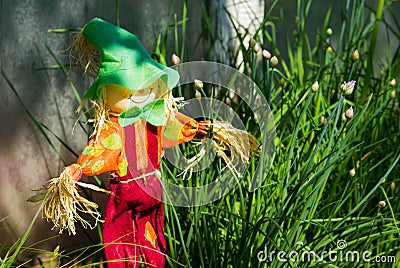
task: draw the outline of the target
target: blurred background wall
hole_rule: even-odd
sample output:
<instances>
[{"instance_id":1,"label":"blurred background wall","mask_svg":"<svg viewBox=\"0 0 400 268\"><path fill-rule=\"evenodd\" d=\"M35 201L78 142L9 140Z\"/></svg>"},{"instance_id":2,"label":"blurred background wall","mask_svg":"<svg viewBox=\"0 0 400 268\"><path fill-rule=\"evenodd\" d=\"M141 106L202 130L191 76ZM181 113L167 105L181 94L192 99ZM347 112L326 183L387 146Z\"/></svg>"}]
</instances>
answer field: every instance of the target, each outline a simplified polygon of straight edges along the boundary
<instances>
[{"instance_id":1,"label":"blurred background wall","mask_svg":"<svg viewBox=\"0 0 400 268\"><path fill-rule=\"evenodd\" d=\"M72 40L71 33L50 33L48 29L81 27L93 17L99 17L115 23L116 19L116 1L99 0L95 1L87 0L20 0L8 1L0 1L1 52L0 63L2 74L0 84L0 243L13 241L24 233L38 208L37 204L27 203L27 198L35 193L31 190L40 189L48 179L58 176L64 165L43 135L39 132L34 123L27 115L25 108L42 124L47 127L63 140L78 154L87 142L87 136L79 126L72 134L72 128L78 116L74 111L79 105L73 93L70 83L59 68L46 68L57 63L46 48L46 44L66 66L70 80L82 96L93 79L82 74L82 69L69 68L68 47ZM226 6L236 22L253 31L262 19L264 4L262 0L236 1L231 0L221 1L200 1L188 0L187 5L188 17L186 33L186 60L201 60L203 53L201 43L195 47L202 30L201 12L207 9L216 23L211 30L222 34L221 38L232 38L233 33L229 20L221 7ZM164 33L168 26L176 20L182 20L183 0L169 1L158 1L120 0L120 25L138 36L150 53L154 48L157 33ZM50 230L52 226L40 218L35 223L29 238L28 244L54 236L51 240L36 246L40 248L51 249L60 244L66 248L91 243L80 229L77 236L72 238L65 234L60 236ZM293 1L280 1L273 15L281 18L276 22L277 42L285 56L286 36L291 37L295 28L296 6ZM314 34L323 21L330 1L314 1L310 18L309 33ZM75 161L76 157L57 141L51 133L45 132L67 164ZM345 1L335 1L331 26L334 32L339 31L340 9ZM167 63L170 64L170 56L174 51L174 32L172 28L168 31ZM23 106L5 78L6 77L18 93ZM104 205L104 195L100 195L95 198ZM223 48L216 46L215 49L224 53ZM375 7L375 1L366 1L371 3L371 7ZM387 45L382 36L383 49ZM96 238L96 232L92 231L90 235ZM269 6L274 1L266 0Z\"/></svg>"},{"instance_id":2,"label":"blurred background wall","mask_svg":"<svg viewBox=\"0 0 400 268\"><path fill-rule=\"evenodd\" d=\"M85 0L54 1L44 0L1 1L1 67L3 74L0 81L0 218L0 243L13 241L25 232L38 208L37 204L28 203L27 198L35 194L33 190L41 188L48 179L58 176L64 165L46 139L40 132L24 110L25 108L42 124L67 143L75 152L80 153L87 141L87 134L78 126L72 134L73 125L78 117L75 111L79 104L74 95L69 82L59 68L53 69L46 68L58 64L47 49L46 45L52 50L66 67L70 79L82 97L93 79L82 74L82 69L69 67L68 47L72 39L71 33L51 33L48 29L65 28L80 28L92 18L100 17L115 24L116 20L115 1L98 0L94 1ZM171 4L167 1L136 1L120 1L120 25L138 36L150 54L155 45L155 34L163 32L175 20L181 20L183 1L175 1ZM51 240L36 246L40 248L51 249L60 244L66 247L86 244L90 242L80 229L75 237L68 237L68 233L57 237L57 232L51 231L52 225L39 217L34 226L29 238L28 244L54 236ZM200 29L200 17L191 13L200 10L200 5L195 0L188 11L188 30L198 37ZM76 157L70 152L47 130L46 134L67 164L76 161ZM173 55L173 32L170 32L168 54ZM22 105L6 80L5 76L18 93L23 104ZM104 206L105 195L100 195L95 198ZM193 47L194 39L187 39L187 43ZM91 237L96 237L96 230L89 232Z\"/></svg>"}]
</instances>

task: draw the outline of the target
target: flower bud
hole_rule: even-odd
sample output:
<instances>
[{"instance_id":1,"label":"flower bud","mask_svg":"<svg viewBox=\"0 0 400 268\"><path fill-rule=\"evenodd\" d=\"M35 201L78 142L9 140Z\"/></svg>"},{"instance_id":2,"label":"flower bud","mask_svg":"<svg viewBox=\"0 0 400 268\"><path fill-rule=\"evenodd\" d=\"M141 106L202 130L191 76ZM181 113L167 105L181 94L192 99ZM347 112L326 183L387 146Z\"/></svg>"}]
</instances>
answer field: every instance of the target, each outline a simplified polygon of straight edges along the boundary
<instances>
[{"instance_id":1,"label":"flower bud","mask_svg":"<svg viewBox=\"0 0 400 268\"><path fill-rule=\"evenodd\" d=\"M196 99L200 99L201 97L201 93L197 90L196 89L195 95Z\"/></svg>"},{"instance_id":2,"label":"flower bud","mask_svg":"<svg viewBox=\"0 0 400 268\"><path fill-rule=\"evenodd\" d=\"M318 91L319 85L318 81L315 81L312 86L311 88L313 92L314 92Z\"/></svg>"},{"instance_id":3,"label":"flower bud","mask_svg":"<svg viewBox=\"0 0 400 268\"><path fill-rule=\"evenodd\" d=\"M161 174L162 173L158 170L155 170L155 177L159 179L162 177Z\"/></svg>"},{"instance_id":4,"label":"flower bud","mask_svg":"<svg viewBox=\"0 0 400 268\"><path fill-rule=\"evenodd\" d=\"M263 55L268 61L271 57L271 53L267 50L263 50L262 55L263 53Z\"/></svg>"},{"instance_id":5,"label":"flower bud","mask_svg":"<svg viewBox=\"0 0 400 268\"><path fill-rule=\"evenodd\" d=\"M181 61L179 57L175 54L173 54L171 58L173 64L177 65L180 64Z\"/></svg>"},{"instance_id":6,"label":"flower bud","mask_svg":"<svg viewBox=\"0 0 400 268\"><path fill-rule=\"evenodd\" d=\"M286 81L285 80L283 77L280 79L280 85L283 87L284 86Z\"/></svg>"},{"instance_id":7,"label":"flower bud","mask_svg":"<svg viewBox=\"0 0 400 268\"><path fill-rule=\"evenodd\" d=\"M353 170L352 168L349 172L349 176L351 177L354 177L356 173L356 171L354 167Z\"/></svg>"},{"instance_id":8,"label":"flower bud","mask_svg":"<svg viewBox=\"0 0 400 268\"><path fill-rule=\"evenodd\" d=\"M270 60L271 66L274 67L278 65L279 61L277 57L275 56L273 56Z\"/></svg>"},{"instance_id":9,"label":"flower bud","mask_svg":"<svg viewBox=\"0 0 400 268\"><path fill-rule=\"evenodd\" d=\"M348 95L352 94L353 91L355 86L356 82L355 80L352 80L346 83L345 81L341 86L341 89L343 94Z\"/></svg>"},{"instance_id":10,"label":"flower bud","mask_svg":"<svg viewBox=\"0 0 400 268\"><path fill-rule=\"evenodd\" d=\"M224 157L225 154L224 153L222 150L218 150L217 155L218 158L220 158Z\"/></svg>"},{"instance_id":11,"label":"flower bud","mask_svg":"<svg viewBox=\"0 0 400 268\"><path fill-rule=\"evenodd\" d=\"M394 181L392 182L391 183L390 187L392 191L394 191L396 187L396 185Z\"/></svg>"},{"instance_id":12,"label":"flower bud","mask_svg":"<svg viewBox=\"0 0 400 268\"><path fill-rule=\"evenodd\" d=\"M395 99L396 95L395 89L394 91L393 89L390 93L390 95L389 95L391 99Z\"/></svg>"},{"instance_id":13,"label":"flower bud","mask_svg":"<svg viewBox=\"0 0 400 268\"><path fill-rule=\"evenodd\" d=\"M252 38L250 38L249 43L249 47L253 49L255 49L255 48L257 44L257 42Z\"/></svg>"},{"instance_id":14,"label":"flower bud","mask_svg":"<svg viewBox=\"0 0 400 268\"><path fill-rule=\"evenodd\" d=\"M326 120L325 116L321 116L320 121L320 123L325 125L326 123L327 125L327 118Z\"/></svg>"},{"instance_id":15,"label":"flower bud","mask_svg":"<svg viewBox=\"0 0 400 268\"><path fill-rule=\"evenodd\" d=\"M357 49L352 53L351 57L352 61L357 61L359 58L359 53Z\"/></svg>"},{"instance_id":16,"label":"flower bud","mask_svg":"<svg viewBox=\"0 0 400 268\"><path fill-rule=\"evenodd\" d=\"M333 50L331 46L328 46L327 51L330 53L332 53Z\"/></svg>"},{"instance_id":17,"label":"flower bud","mask_svg":"<svg viewBox=\"0 0 400 268\"><path fill-rule=\"evenodd\" d=\"M382 208L386 207L387 204L386 201L382 200L383 201L379 201L378 205L381 209Z\"/></svg>"},{"instance_id":18,"label":"flower bud","mask_svg":"<svg viewBox=\"0 0 400 268\"><path fill-rule=\"evenodd\" d=\"M333 30L330 28L329 27L326 31L326 34L329 36L333 34Z\"/></svg>"},{"instance_id":19,"label":"flower bud","mask_svg":"<svg viewBox=\"0 0 400 268\"><path fill-rule=\"evenodd\" d=\"M396 79L392 79L389 84L390 84L391 88L392 87L396 86Z\"/></svg>"},{"instance_id":20,"label":"flower bud","mask_svg":"<svg viewBox=\"0 0 400 268\"><path fill-rule=\"evenodd\" d=\"M349 106L351 107L347 109L345 113L345 114L348 119L352 119L354 115L354 112L352 106Z\"/></svg>"},{"instance_id":21,"label":"flower bud","mask_svg":"<svg viewBox=\"0 0 400 268\"><path fill-rule=\"evenodd\" d=\"M341 121L345 121L343 122L347 121L347 118L345 113L342 113L341 119L343 120Z\"/></svg>"},{"instance_id":22,"label":"flower bud","mask_svg":"<svg viewBox=\"0 0 400 268\"><path fill-rule=\"evenodd\" d=\"M203 82L201 80L195 79L194 81L194 85L196 89L202 89L203 87Z\"/></svg>"}]
</instances>

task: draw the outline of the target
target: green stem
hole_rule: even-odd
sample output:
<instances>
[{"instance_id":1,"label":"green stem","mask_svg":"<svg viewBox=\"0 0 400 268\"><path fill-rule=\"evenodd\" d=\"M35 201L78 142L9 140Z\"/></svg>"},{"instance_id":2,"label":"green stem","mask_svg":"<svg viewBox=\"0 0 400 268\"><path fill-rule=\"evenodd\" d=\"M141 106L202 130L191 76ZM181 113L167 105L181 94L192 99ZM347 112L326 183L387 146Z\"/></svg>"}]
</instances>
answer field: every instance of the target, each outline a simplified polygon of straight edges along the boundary
<instances>
[{"instance_id":1,"label":"green stem","mask_svg":"<svg viewBox=\"0 0 400 268\"><path fill-rule=\"evenodd\" d=\"M254 53L254 49L252 49L251 52L251 64L252 80L253 81L255 82L256 74L256 67L257 55L258 54Z\"/></svg>"},{"instance_id":2,"label":"green stem","mask_svg":"<svg viewBox=\"0 0 400 268\"><path fill-rule=\"evenodd\" d=\"M386 0L379 0L376 12L374 25L373 29L372 34L370 45L368 58L367 65L365 80L368 86L367 88L371 88L371 78L373 71L373 62L376 44L378 35L379 27L380 22L383 14L383 9L385 1ZM364 100L364 96L367 94L364 90L363 94L363 98Z\"/></svg>"},{"instance_id":3,"label":"green stem","mask_svg":"<svg viewBox=\"0 0 400 268\"><path fill-rule=\"evenodd\" d=\"M119 15L119 9L120 5L119 4L119 0L116 0L115 5L116 3L116 26L120 27L118 26L120 26Z\"/></svg>"},{"instance_id":4,"label":"green stem","mask_svg":"<svg viewBox=\"0 0 400 268\"><path fill-rule=\"evenodd\" d=\"M269 73L268 78L268 90L267 101L270 106L271 106L271 101L272 85L272 80L274 73L274 68L272 68L271 71L271 73Z\"/></svg>"}]
</instances>

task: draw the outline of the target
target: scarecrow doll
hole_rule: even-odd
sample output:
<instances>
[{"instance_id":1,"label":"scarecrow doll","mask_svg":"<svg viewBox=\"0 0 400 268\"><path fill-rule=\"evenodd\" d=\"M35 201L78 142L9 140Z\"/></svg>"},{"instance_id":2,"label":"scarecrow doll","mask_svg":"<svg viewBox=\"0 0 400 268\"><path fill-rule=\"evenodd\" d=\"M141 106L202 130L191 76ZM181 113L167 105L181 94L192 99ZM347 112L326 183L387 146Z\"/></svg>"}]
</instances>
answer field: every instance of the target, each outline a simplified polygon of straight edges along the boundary
<instances>
[{"instance_id":1,"label":"scarecrow doll","mask_svg":"<svg viewBox=\"0 0 400 268\"><path fill-rule=\"evenodd\" d=\"M96 203L90 201L79 195L78 186L109 193L104 218L103 237L108 267L138 267L140 262L152 267L165 267L166 242L163 234L164 220L163 190L160 181L159 165L164 149L185 142L207 138L211 138L219 151L235 149L248 156L258 147L254 137L244 131L235 129L227 123L204 121L196 121L178 112L179 105L172 96L171 91L179 81L179 73L152 60L136 36L123 29L98 18L89 21L75 38L72 45L76 52L77 61L97 76L85 95L92 103L94 115L91 121L93 125L93 133L87 145L76 162L64 168L59 177L50 180L43 202L43 214L59 231L68 230L69 234L75 234L75 222L79 221L85 227L92 226L82 214L94 217L96 222L101 221ZM82 176L93 176L110 172L110 191L79 181ZM239 144L244 135L249 141L250 146L245 153L242 148L235 148L235 142Z\"/></svg>"}]
</instances>

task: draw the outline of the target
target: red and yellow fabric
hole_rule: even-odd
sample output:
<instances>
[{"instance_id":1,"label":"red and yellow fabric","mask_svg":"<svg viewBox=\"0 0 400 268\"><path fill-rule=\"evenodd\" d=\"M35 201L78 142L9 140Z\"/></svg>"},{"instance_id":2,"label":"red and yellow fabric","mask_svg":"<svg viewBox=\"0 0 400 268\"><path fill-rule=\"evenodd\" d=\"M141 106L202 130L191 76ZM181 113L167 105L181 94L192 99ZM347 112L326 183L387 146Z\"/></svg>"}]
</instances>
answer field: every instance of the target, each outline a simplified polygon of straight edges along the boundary
<instances>
[{"instance_id":1,"label":"red and yellow fabric","mask_svg":"<svg viewBox=\"0 0 400 268\"><path fill-rule=\"evenodd\" d=\"M91 139L81 154L76 163L65 168L65 171L69 173L74 180L79 180L82 175L89 176L93 176L108 172L113 173L121 178L127 174L128 164L124 150L125 143L123 127L119 125L117 117L113 117L102 130L98 136ZM159 146L160 151L164 148L169 148L184 142L189 142L196 136L204 137L208 135L211 129L209 121L198 122L191 118L178 112L174 119L166 127L158 127L159 137ZM147 143L139 142L143 140L137 140L137 146L147 146ZM137 158L138 165L143 165L143 161ZM147 159L147 155L139 154L137 155ZM147 151L147 148L143 148L137 151Z\"/></svg>"},{"instance_id":2,"label":"red and yellow fabric","mask_svg":"<svg viewBox=\"0 0 400 268\"><path fill-rule=\"evenodd\" d=\"M92 176L107 172L113 172L120 176L126 175L127 171L127 161L124 152L124 141L123 128L117 123L117 118L111 118L111 121L102 130L98 136L91 139L83 151L78 159L77 164L79 164L82 170L83 175Z\"/></svg>"},{"instance_id":3,"label":"red and yellow fabric","mask_svg":"<svg viewBox=\"0 0 400 268\"><path fill-rule=\"evenodd\" d=\"M106 258L113 261L107 265L111 268L122 268L143 261L155 267L164 267L165 263L166 241L163 233L164 221L163 192L161 183L155 174L159 167L162 149L190 141L197 136L202 137L208 136L211 130L209 121L198 122L188 117L178 113L166 126L155 126L141 118L135 122L124 127L119 124L118 117L111 118L98 135L90 140L75 164L66 167L59 178L54 178L54 185L60 185L60 180L71 186L72 198L64 198L57 194L52 195L44 209L47 213L46 217L51 218L56 225L75 233L74 220L67 217L60 222L59 217L54 215L52 208L53 201L68 200L67 204L72 206L74 212L73 217L79 217L77 210L73 205L76 201L81 202L86 199L79 196L72 180L78 181L82 175L89 176L110 172L115 175L110 182L110 193L104 214L103 237ZM97 215L97 205L87 201L90 210ZM60 213L65 216L69 213ZM55 187L57 193L59 188ZM66 206L61 206L63 210Z\"/></svg>"},{"instance_id":4,"label":"red and yellow fabric","mask_svg":"<svg viewBox=\"0 0 400 268\"><path fill-rule=\"evenodd\" d=\"M211 126L210 121L202 121L198 122L195 120L181 113L177 113L173 120L165 127L162 128L162 136L161 134L163 148L169 148L178 145L178 144L191 141L196 135L200 138L210 136Z\"/></svg>"}]
</instances>

